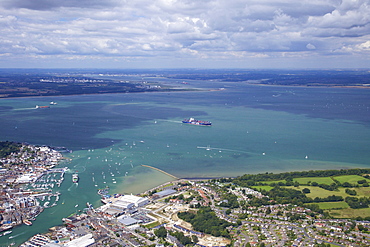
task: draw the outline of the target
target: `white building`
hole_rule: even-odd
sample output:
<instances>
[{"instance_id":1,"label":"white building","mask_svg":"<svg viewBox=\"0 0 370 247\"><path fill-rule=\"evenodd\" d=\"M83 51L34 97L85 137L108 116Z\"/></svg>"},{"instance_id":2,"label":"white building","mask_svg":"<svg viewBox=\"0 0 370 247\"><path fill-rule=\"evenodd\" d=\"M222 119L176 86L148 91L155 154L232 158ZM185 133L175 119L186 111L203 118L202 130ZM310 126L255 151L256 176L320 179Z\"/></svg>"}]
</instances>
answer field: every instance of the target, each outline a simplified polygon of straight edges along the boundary
<instances>
[{"instance_id":1,"label":"white building","mask_svg":"<svg viewBox=\"0 0 370 247\"><path fill-rule=\"evenodd\" d=\"M37 175L32 173L27 173L29 174L24 174L17 178L17 183L28 183L36 181L37 177Z\"/></svg>"},{"instance_id":2,"label":"white building","mask_svg":"<svg viewBox=\"0 0 370 247\"><path fill-rule=\"evenodd\" d=\"M144 206L149 203L149 199L147 198L140 197L132 195L124 195L119 198L120 201L129 203L133 203L136 207L140 207Z\"/></svg>"},{"instance_id":3,"label":"white building","mask_svg":"<svg viewBox=\"0 0 370 247\"><path fill-rule=\"evenodd\" d=\"M90 245L94 243L95 241L95 240L92 236L92 234L87 234L79 238L77 238L63 245L66 247L85 247Z\"/></svg>"}]
</instances>

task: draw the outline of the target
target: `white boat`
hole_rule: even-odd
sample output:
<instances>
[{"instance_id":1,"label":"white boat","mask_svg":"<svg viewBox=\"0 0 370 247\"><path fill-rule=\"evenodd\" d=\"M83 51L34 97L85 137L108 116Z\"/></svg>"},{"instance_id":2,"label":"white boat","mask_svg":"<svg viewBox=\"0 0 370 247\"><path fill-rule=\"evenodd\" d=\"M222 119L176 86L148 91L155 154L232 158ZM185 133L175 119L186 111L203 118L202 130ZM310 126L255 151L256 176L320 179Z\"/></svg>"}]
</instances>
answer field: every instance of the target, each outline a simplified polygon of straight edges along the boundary
<instances>
[{"instance_id":1,"label":"white boat","mask_svg":"<svg viewBox=\"0 0 370 247\"><path fill-rule=\"evenodd\" d=\"M24 220L23 223L29 226L33 225L32 224L32 222L28 220Z\"/></svg>"},{"instance_id":2,"label":"white boat","mask_svg":"<svg viewBox=\"0 0 370 247\"><path fill-rule=\"evenodd\" d=\"M2 234L1 236L7 235L13 232L11 231L7 231L3 233Z\"/></svg>"},{"instance_id":3,"label":"white boat","mask_svg":"<svg viewBox=\"0 0 370 247\"><path fill-rule=\"evenodd\" d=\"M78 174L76 173L72 175L72 179L73 183L77 183L79 179Z\"/></svg>"}]
</instances>

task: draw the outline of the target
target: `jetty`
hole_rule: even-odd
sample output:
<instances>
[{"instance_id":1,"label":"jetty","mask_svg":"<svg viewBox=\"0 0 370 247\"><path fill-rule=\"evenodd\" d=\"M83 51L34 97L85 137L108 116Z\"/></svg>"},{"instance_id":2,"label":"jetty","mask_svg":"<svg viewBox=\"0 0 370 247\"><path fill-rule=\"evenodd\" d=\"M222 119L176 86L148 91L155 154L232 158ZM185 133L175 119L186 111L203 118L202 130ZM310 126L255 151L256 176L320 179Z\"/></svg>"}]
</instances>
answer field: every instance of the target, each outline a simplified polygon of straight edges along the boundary
<instances>
[{"instance_id":1,"label":"jetty","mask_svg":"<svg viewBox=\"0 0 370 247\"><path fill-rule=\"evenodd\" d=\"M141 165L141 166L150 168L154 170L158 171L175 179L178 180L179 180L179 178L175 176L160 169L152 166L146 165Z\"/></svg>"}]
</instances>

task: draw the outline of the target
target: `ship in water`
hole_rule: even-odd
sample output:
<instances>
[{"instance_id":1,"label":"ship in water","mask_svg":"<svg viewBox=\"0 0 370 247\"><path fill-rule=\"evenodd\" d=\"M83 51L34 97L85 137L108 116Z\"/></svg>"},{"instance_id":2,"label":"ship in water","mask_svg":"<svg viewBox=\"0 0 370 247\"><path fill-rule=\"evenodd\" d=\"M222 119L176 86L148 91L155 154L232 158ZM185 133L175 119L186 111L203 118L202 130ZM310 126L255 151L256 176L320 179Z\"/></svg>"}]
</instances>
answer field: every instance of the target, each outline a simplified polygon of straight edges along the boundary
<instances>
[{"instance_id":1,"label":"ship in water","mask_svg":"<svg viewBox=\"0 0 370 247\"><path fill-rule=\"evenodd\" d=\"M183 123L195 125L199 125L208 126L212 125L212 123L208 121L197 120L193 118L188 118L190 119L185 119L181 122Z\"/></svg>"},{"instance_id":2,"label":"ship in water","mask_svg":"<svg viewBox=\"0 0 370 247\"><path fill-rule=\"evenodd\" d=\"M8 235L9 234L13 232L11 231L5 231L4 233L0 234L0 236Z\"/></svg>"},{"instance_id":3,"label":"ship in water","mask_svg":"<svg viewBox=\"0 0 370 247\"><path fill-rule=\"evenodd\" d=\"M77 183L79 180L78 174L76 173L72 175L72 179L73 183Z\"/></svg>"},{"instance_id":4,"label":"ship in water","mask_svg":"<svg viewBox=\"0 0 370 247\"><path fill-rule=\"evenodd\" d=\"M35 109L36 108L37 109L50 108L50 106L42 106L36 105Z\"/></svg>"},{"instance_id":5,"label":"ship in water","mask_svg":"<svg viewBox=\"0 0 370 247\"><path fill-rule=\"evenodd\" d=\"M23 223L29 226L33 225L32 224L32 222L28 220L24 220Z\"/></svg>"}]
</instances>

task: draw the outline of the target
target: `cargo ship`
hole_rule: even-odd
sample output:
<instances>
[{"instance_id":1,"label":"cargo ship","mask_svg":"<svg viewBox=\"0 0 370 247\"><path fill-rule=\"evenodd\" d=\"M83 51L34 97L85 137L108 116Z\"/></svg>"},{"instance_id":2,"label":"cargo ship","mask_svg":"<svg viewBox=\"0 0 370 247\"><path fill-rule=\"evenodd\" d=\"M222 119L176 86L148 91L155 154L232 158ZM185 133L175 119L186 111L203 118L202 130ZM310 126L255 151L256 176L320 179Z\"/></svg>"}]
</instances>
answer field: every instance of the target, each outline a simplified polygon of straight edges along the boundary
<instances>
[{"instance_id":1,"label":"cargo ship","mask_svg":"<svg viewBox=\"0 0 370 247\"><path fill-rule=\"evenodd\" d=\"M77 183L79 180L78 174L76 173L72 175L72 179L73 183Z\"/></svg>"},{"instance_id":2,"label":"cargo ship","mask_svg":"<svg viewBox=\"0 0 370 247\"><path fill-rule=\"evenodd\" d=\"M181 122L183 123L195 125L199 125L208 126L212 125L212 123L208 121L197 120L193 118L188 118L190 119L185 119Z\"/></svg>"}]
</instances>

